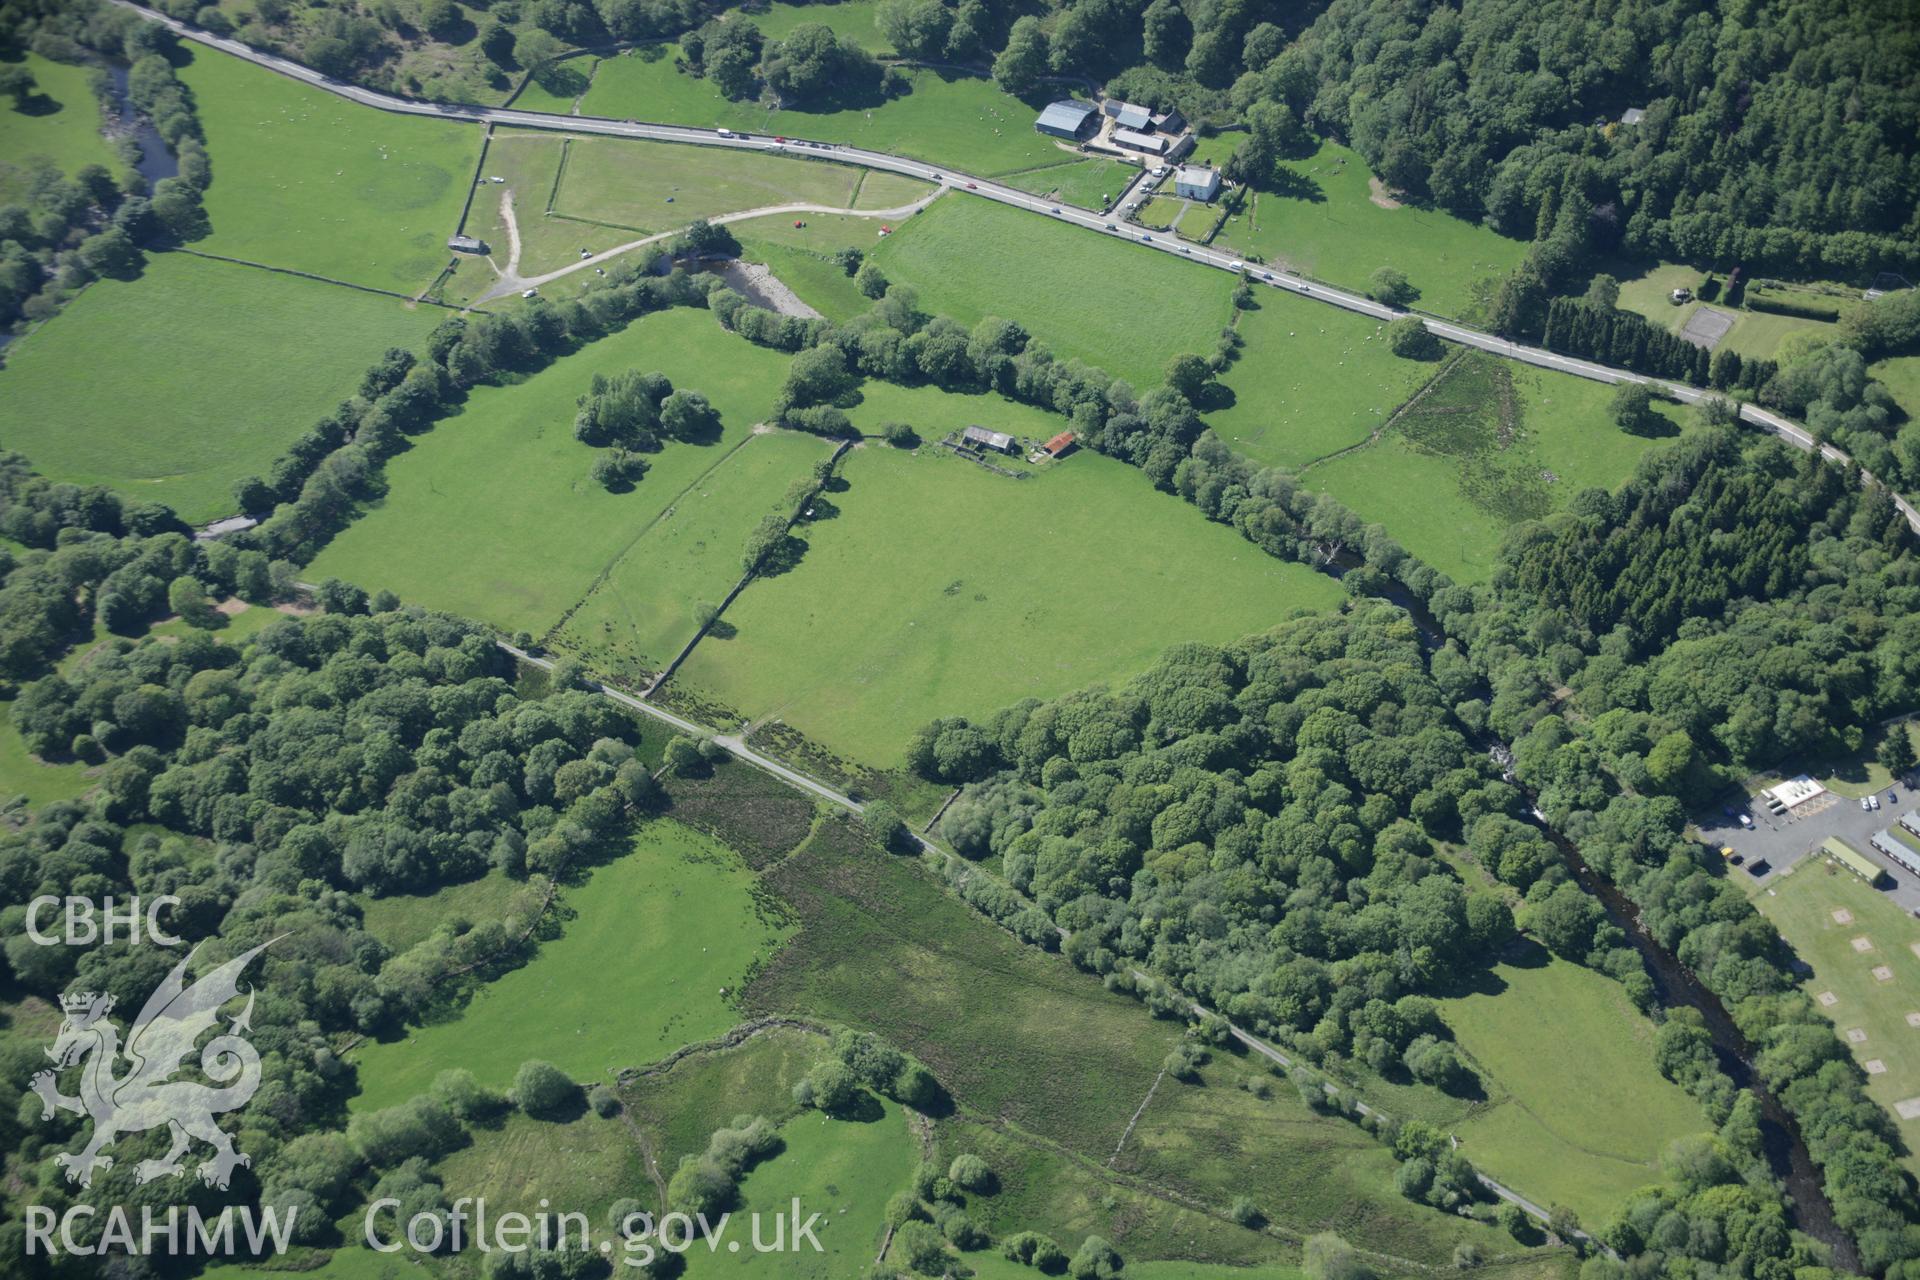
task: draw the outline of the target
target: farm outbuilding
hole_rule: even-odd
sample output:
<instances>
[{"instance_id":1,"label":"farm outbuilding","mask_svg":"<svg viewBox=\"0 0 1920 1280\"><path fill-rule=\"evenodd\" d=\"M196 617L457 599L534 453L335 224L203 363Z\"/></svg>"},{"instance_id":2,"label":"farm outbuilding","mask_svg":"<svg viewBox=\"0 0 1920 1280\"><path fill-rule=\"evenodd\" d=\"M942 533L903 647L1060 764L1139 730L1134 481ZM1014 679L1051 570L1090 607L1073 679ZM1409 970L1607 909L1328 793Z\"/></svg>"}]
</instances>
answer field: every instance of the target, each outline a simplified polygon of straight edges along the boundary
<instances>
[{"instance_id":1,"label":"farm outbuilding","mask_svg":"<svg viewBox=\"0 0 1920 1280\"><path fill-rule=\"evenodd\" d=\"M1218 195L1221 185L1220 174L1216 170L1200 165L1182 165L1175 171L1175 193L1180 197L1210 202Z\"/></svg>"},{"instance_id":2,"label":"farm outbuilding","mask_svg":"<svg viewBox=\"0 0 1920 1280\"><path fill-rule=\"evenodd\" d=\"M475 254L486 254L487 246L484 241L474 237L462 234L456 234L447 240L447 247L456 252Z\"/></svg>"},{"instance_id":3,"label":"farm outbuilding","mask_svg":"<svg viewBox=\"0 0 1920 1280\"><path fill-rule=\"evenodd\" d=\"M1070 431L1063 431L1047 441L1042 448L1050 457L1059 458L1072 450L1075 444L1075 434Z\"/></svg>"},{"instance_id":4,"label":"farm outbuilding","mask_svg":"<svg viewBox=\"0 0 1920 1280\"><path fill-rule=\"evenodd\" d=\"M1110 99L1102 104L1103 112L1114 119L1117 127L1137 131L1146 131L1152 127L1153 113L1146 107L1126 102Z\"/></svg>"},{"instance_id":5,"label":"farm outbuilding","mask_svg":"<svg viewBox=\"0 0 1920 1280\"><path fill-rule=\"evenodd\" d=\"M1039 115L1034 126L1037 132L1077 142L1092 133L1099 117L1091 104L1070 99L1052 102Z\"/></svg>"},{"instance_id":6,"label":"farm outbuilding","mask_svg":"<svg viewBox=\"0 0 1920 1280\"><path fill-rule=\"evenodd\" d=\"M1147 134L1124 128L1116 127L1111 135L1111 142L1120 147L1157 156L1164 156L1170 148L1170 140L1164 136Z\"/></svg>"},{"instance_id":7,"label":"farm outbuilding","mask_svg":"<svg viewBox=\"0 0 1920 1280\"><path fill-rule=\"evenodd\" d=\"M993 431L977 425L966 427L963 436L963 443L981 449L988 449L1005 454L1011 454L1015 451L1014 443L1010 435Z\"/></svg>"},{"instance_id":8,"label":"farm outbuilding","mask_svg":"<svg viewBox=\"0 0 1920 1280\"><path fill-rule=\"evenodd\" d=\"M1822 841L1821 850L1843 868L1859 876L1870 885L1877 883L1883 874L1882 870L1866 856L1837 836L1828 836Z\"/></svg>"}]
</instances>

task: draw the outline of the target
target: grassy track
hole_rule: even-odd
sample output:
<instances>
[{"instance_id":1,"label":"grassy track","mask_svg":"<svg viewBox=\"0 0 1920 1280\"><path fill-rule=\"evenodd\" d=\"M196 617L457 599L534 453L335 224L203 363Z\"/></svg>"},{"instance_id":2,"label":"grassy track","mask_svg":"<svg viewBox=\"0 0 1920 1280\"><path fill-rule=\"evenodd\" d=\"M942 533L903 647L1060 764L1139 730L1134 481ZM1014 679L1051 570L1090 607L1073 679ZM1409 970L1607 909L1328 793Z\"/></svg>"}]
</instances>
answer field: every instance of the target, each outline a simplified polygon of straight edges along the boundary
<instances>
[{"instance_id":1,"label":"grassy track","mask_svg":"<svg viewBox=\"0 0 1920 1280\"><path fill-rule=\"evenodd\" d=\"M1206 414L1209 426L1238 451L1262 463L1296 467L1366 440L1434 371L1434 365L1396 357L1386 348L1382 324L1277 290L1262 290L1256 308L1241 315L1238 328L1247 345L1222 380L1232 404Z\"/></svg>"},{"instance_id":2,"label":"grassy track","mask_svg":"<svg viewBox=\"0 0 1920 1280\"><path fill-rule=\"evenodd\" d=\"M496 134L488 154L487 172L508 179L503 185L480 181L469 225L489 242L495 262L505 265L509 240L499 211L502 186L513 192L522 249L520 274L530 276L576 262L582 249L597 253L645 235L675 230L695 220L772 205L806 203L868 209L907 205L934 189L930 183L816 160L670 144L582 136L566 138L551 133L504 131Z\"/></svg>"},{"instance_id":3,"label":"grassy track","mask_svg":"<svg viewBox=\"0 0 1920 1280\"><path fill-rule=\"evenodd\" d=\"M1294 609L1330 607L1339 597L1335 584L1303 567L1272 560L1172 497L1155 493L1137 470L1085 452L1039 476L1018 482L923 446L918 456L869 445L842 464L850 487L830 500L839 513L801 530L809 546L797 570L751 585L728 612L736 637L703 641L677 678L756 718L774 715L843 755L879 767L895 764L913 730L935 715L983 714L1024 696L1050 697L1095 681L1123 679L1171 643L1187 640L1222 642L1274 624Z\"/></svg>"},{"instance_id":4,"label":"grassy track","mask_svg":"<svg viewBox=\"0 0 1920 1280\"><path fill-rule=\"evenodd\" d=\"M175 253L152 256L139 280L97 282L45 326L13 346L0 377L0 443L26 453L41 472L59 481L107 484L131 496L168 503L191 522L232 513L231 485L243 474L264 473L285 446L354 389L366 367L389 345L415 346L446 313L330 285Z\"/></svg>"},{"instance_id":5,"label":"grassy track","mask_svg":"<svg viewBox=\"0 0 1920 1280\"><path fill-rule=\"evenodd\" d=\"M636 682L662 669L695 633L697 605L719 603L744 572L742 553L748 534L765 514L785 513L783 499L792 483L807 476L812 465L830 455L829 445L819 438L786 431L756 436L707 474L621 556L598 586L571 615L552 643L562 651L591 654L596 671ZM717 334L715 342L733 341Z\"/></svg>"},{"instance_id":6,"label":"grassy track","mask_svg":"<svg viewBox=\"0 0 1920 1280\"><path fill-rule=\"evenodd\" d=\"M1442 314L1470 320L1475 315L1480 282L1509 272L1523 258L1527 245L1442 212L1411 207L1385 208L1373 201L1368 168L1358 154L1336 143L1326 141L1309 157L1284 162L1294 181L1286 193L1259 192L1243 212L1226 222L1215 247L1231 247L1351 289L1366 289L1370 275L1381 266L1398 267L1421 293L1417 306Z\"/></svg>"},{"instance_id":7,"label":"grassy track","mask_svg":"<svg viewBox=\"0 0 1920 1280\"><path fill-rule=\"evenodd\" d=\"M1264 1066L1218 1052L1194 1085L1166 1078L1146 1108L1114 1168L1156 1184L1174 1183L1222 1207L1242 1194L1289 1232L1335 1231L1354 1244L1433 1265L1448 1265L1455 1243L1475 1240L1490 1256L1519 1252L1511 1238L1491 1227L1449 1216L1410 1203L1393 1191L1393 1153L1359 1128L1311 1112L1288 1082L1272 1081L1272 1097L1263 1099L1237 1086L1245 1076L1266 1077Z\"/></svg>"},{"instance_id":8,"label":"grassy track","mask_svg":"<svg viewBox=\"0 0 1920 1280\"><path fill-rule=\"evenodd\" d=\"M562 895L573 912L560 938L544 943L534 961L487 986L453 1019L416 1030L402 1040L364 1045L356 1054L361 1091L352 1104L359 1110L391 1105L425 1089L440 1070L464 1065L489 1086L504 1087L525 1058L545 1057L585 1083L607 1079L620 1068L652 1062L678 1046L717 1035L739 1020L721 988L737 990L750 965L778 944L784 931L757 915L750 873L724 845L667 819L643 827L628 854L593 871L582 885Z\"/></svg>"},{"instance_id":9,"label":"grassy track","mask_svg":"<svg viewBox=\"0 0 1920 1280\"><path fill-rule=\"evenodd\" d=\"M1892 1115L1908 1150L1901 1163L1920 1177L1920 1115L1902 1119L1894 1109L1899 1102L1920 1102L1920 1027L1908 1020L1920 1015L1920 923L1852 875L1830 869L1823 859L1809 859L1752 900L1814 972L1802 987L1813 997L1829 992L1837 998L1833 1005L1817 1005L1867 1073L1866 1092ZM1885 967L1892 977L1882 981L1872 970ZM1851 920L1835 920L1835 911L1848 912ZM1866 950L1857 949L1855 939L1866 939ZM1866 1065L1879 1062L1883 1072Z\"/></svg>"},{"instance_id":10,"label":"grassy track","mask_svg":"<svg viewBox=\"0 0 1920 1280\"><path fill-rule=\"evenodd\" d=\"M213 232L194 246L205 251L410 294L427 286L450 257L444 241L455 232L483 135L472 125L390 115L353 104L226 55L202 51L181 73L195 95L216 177L205 201Z\"/></svg>"},{"instance_id":11,"label":"grassy track","mask_svg":"<svg viewBox=\"0 0 1920 1280\"><path fill-rule=\"evenodd\" d=\"M706 312L682 309L651 316L560 360L517 386L476 389L464 409L388 464L389 496L332 542L310 566L314 577L337 576L374 589L389 587L408 600L489 621L506 629L545 633L652 521L763 418L785 374L786 357L729 337ZM589 477L594 451L572 438L575 401L595 374L632 369L663 371L680 387L701 391L721 411L725 433L716 445L673 443L649 457L652 468L631 493L609 493Z\"/></svg>"},{"instance_id":12,"label":"grassy track","mask_svg":"<svg viewBox=\"0 0 1920 1280\"><path fill-rule=\"evenodd\" d=\"M755 103L728 102L708 81L683 74L673 68L678 46L657 46L601 61L581 108L586 114L710 127L723 125L760 134L784 134L889 152L986 176L1003 175L1075 159L1031 127L1039 108L1004 93L988 79L954 72L913 70L910 93L871 105L821 111L769 110Z\"/></svg>"},{"instance_id":13,"label":"grassy track","mask_svg":"<svg viewBox=\"0 0 1920 1280\"><path fill-rule=\"evenodd\" d=\"M1160 384L1168 360L1184 352L1210 352L1230 315L1231 280L1225 273L1201 269L1141 246L1090 235L1082 230L963 194L944 198L890 237L874 255L890 279L915 287L925 311L949 314L967 325L989 313L1017 320L1062 357L1075 356L1134 382L1139 391Z\"/></svg>"},{"instance_id":14,"label":"grassy track","mask_svg":"<svg viewBox=\"0 0 1920 1280\"><path fill-rule=\"evenodd\" d=\"M36 93L25 112L18 108L10 97L0 107L0 204L25 202L36 162L44 161L69 177L87 164L101 164L117 171L123 167L102 134L102 112L89 87L86 67L59 63L28 52L22 62L5 61L1 66L23 66L36 82Z\"/></svg>"},{"instance_id":15,"label":"grassy track","mask_svg":"<svg viewBox=\"0 0 1920 1280\"><path fill-rule=\"evenodd\" d=\"M1611 419L1609 386L1470 353L1373 445L1343 454L1305 472L1305 483L1334 495L1365 519L1379 522L1409 550L1461 582L1481 581L1493 571L1507 529L1520 520L1539 518L1564 506L1584 487L1615 488L1630 475L1639 458L1670 439L1626 434ZM1692 422L1692 414L1665 403L1656 407L1674 435Z\"/></svg>"},{"instance_id":16,"label":"grassy track","mask_svg":"<svg viewBox=\"0 0 1920 1280\"><path fill-rule=\"evenodd\" d=\"M1681 1089L1661 1076L1651 1056L1655 1026L1634 1008L1620 985L1594 972L1541 954L1536 964L1496 968L1483 992L1443 1001L1442 1012L1459 1041L1490 1079L1491 1104L1456 1127L1465 1153L1482 1170L1544 1204L1567 1204L1587 1222L1605 1222L1629 1192L1659 1180L1659 1155L1674 1138L1711 1129L1711 1122Z\"/></svg>"},{"instance_id":17,"label":"grassy track","mask_svg":"<svg viewBox=\"0 0 1920 1280\"><path fill-rule=\"evenodd\" d=\"M1282 1242L1109 1180L1081 1162L1016 1134L962 1114L940 1124L941 1159L948 1162L959 1152L977 1153L994 1169L1000 1187L992 1196L978 1198L970 1207L997 1239L1030 1229L1050 1236L1071 1250L1088 1234L1106 1235L1127 1260L1126 1275L1136 1276L1143 1259L1182 1259L1180 1276L1258 1277L1269 1273L1236 1269L1249 1264L1273 1263L1293 1252ZM1007 1271L994 1268L997 1257L973 1256L967 1259L981 1277L1032 1280L1033 1272L1009 1263ZM1095 1153L1091 1165L1103 1165L1106 1153ZM1276 1280L1298 1280L1297 1274L1283 1277L1276 1272Z\"/></svg>"}]
</instances>

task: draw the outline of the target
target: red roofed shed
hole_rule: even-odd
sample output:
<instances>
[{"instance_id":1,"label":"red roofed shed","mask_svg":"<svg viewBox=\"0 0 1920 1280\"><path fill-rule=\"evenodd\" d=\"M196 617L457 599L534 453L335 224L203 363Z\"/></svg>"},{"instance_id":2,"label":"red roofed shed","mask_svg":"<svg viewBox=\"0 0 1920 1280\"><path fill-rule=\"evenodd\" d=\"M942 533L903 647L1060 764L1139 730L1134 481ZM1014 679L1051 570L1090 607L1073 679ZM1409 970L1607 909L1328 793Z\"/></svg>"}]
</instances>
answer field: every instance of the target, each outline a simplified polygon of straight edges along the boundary
<instances>
[{"instance_id":1,"label":"red roofed shed","mask_svg":"<svg viewBox=\"0 0 1920 1280\"><path fill-rule=\"evenodd\" d=\"M1064 431L1047 441L1043 447L1046 453L1052 457L1057 458L1062 456L1074 447L1075 439L1074 433L1070 431Z\"/></svg>"}]
</instances>

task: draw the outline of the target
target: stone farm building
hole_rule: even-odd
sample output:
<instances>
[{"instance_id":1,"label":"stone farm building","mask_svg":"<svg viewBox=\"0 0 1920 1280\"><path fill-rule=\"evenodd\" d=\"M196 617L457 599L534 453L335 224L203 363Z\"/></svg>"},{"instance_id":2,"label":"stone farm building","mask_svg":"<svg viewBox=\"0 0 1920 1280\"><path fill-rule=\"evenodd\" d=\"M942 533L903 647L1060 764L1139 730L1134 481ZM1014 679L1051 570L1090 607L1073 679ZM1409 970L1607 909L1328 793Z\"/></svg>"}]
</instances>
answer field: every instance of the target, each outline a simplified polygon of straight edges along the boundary
<instances>
[{"instance_id":1,"label":"stone farm building","mask_svg":"<svg viewBox=\"0 0 1920 1280\"><path fill-rule=\"evenodd\" d=\"M963 436L963 444L976 448L1010 455L1016 450L1011 435L992 431L977 425L966 427Z\"/></svg>"},{"instance_id":2,"label":"stone farm building","mask_svg":"<svg viewBox=\"0 0 1920 1280\"><path fill-rule=\"evenodd\" d=\"M1044 134L1072 141L1081 141L1095 131L1098 123L1098 112L1091 104L1069 99L1050 103L1040 114L1035 123L1036 130Z\"/></svg>"},{"instance_id":3,"label":"stone farm building","mask_svg":"<svg viewBox=\"0 0 1920 1280\"><path fill-rule=\"evenodd\" d=\"M488 251L485 242L475 237L457 233L448 240L447 247L456 252L475 254L484 254Z\"/></svg>"}]
</instances>

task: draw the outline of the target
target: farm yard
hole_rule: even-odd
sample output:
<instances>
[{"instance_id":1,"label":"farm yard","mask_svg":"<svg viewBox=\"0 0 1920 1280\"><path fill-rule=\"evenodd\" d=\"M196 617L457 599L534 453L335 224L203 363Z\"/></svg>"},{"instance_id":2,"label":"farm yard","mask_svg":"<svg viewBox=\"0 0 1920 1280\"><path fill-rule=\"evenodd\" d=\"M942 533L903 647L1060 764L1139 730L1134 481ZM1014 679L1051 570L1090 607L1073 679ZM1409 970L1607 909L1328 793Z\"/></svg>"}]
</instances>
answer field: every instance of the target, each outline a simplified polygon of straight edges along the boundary
<instances>
[{"instance_id":1,"label":"farm yard","mask_svg":"<svg viewBox=\"0 0 1920 1280\"><path fill-rule=\"evenodd\" d=\"M477 388L463 409L387 464L388 496L335 538L309 567L316 580L333 575L373 590L391 588L413 602L478 617L510 631L546 632L688 487L749 438L753 425L764 417L785 375L786 357L729 337L706 312L678 309L649 316L512 386ZM595 451L573 438L575 403L596 373L611 375L631 369L665 372L677 387L701 391L720 413L723 432L714 444L670 442L658 453L645 455L652 467L630 493L610 493L589 476ZM723 340L729 358L714 360L714 342ZM742 545L751 522L737 534Z\"/></svg>"},{"instance_id":2,"label":"farm yard","mask_svg":"<svg viewBox=\"0 0 1920 1280\"><path fill-rule=\"evenodd\" d=\"M456 228L483 140L476 126L373 112L238 60L202 51L180 73L195 95L212 164L220 176L205 195L212 233L192 246L200 251L410 295L424 291L452 256L444 244Z\"/></svg>"},{"instance_id":3,"label":"farm yard","mask_svg":"<svg viewBox=\"0 0 1920 1280\"><path fill-rule=\"evenodd\" d=\"M244 475L266 473L281 449L355 390L366 367L388 346L414 347L447 313L435 307L405 308L398 300L180 253L152 256L138 279L97 281L50 322L10 346L0 381L0 442L28 454L43 473L62 481L106 484L133 498L167 503L189 522L200 523L234 513L233 483ZM118 353L110 363L97 359L103 349Z\"/></svg>"},{"instance_id":4,"label":"farm yard","mask_svg":"<svg viewBox=\"0 0 1920 1280\"><path fill-rule=\"evenodd\" d=\"M1567 1205L1588 1222L1606 1222L1629 1193L1659 1180L1661 1155L1674 1139L1712 1129L1708 1116L1678 1086L1662 1077L1653 1060L1655 1025L1635 1009L1620 983L1535 948L1523 964L1502 964L1485 977L1482 990L1443 1001L1442 1015L1481 1076L1489 1097L1456 1127L1463 1152L1482 1170L1542 1201ZM1557 1045L1556 1053L1537 1052L1541 1042Z\"/></svg>"},{"instance_id":5,"label":"farm yard","mask_svg":"<svg viewBox=\"0 0 1920 1280\"><path fill-rule=\"evenodd\" d=\"M1866 1074L1866 1093L1891 1114L1907 1148L1902 1161L1908 1172L1920 1177L1920 1048L1920 923L1889 901L1885 894L1820 859L1807 859L1751 899L1811 971L1801 985Z\"/></svg>"},{"instance_id":6,"label":"farm yard","mask_svg":"<svg viewBox=\"0 0 1920 1280\"><path fill-rule=\"evenodd\" d=\"M1617 427L1610 412L1611 389L1603 384L1464 352L1376 441L1305 469L1302 482L1339 499L1366 520L1377 521L1412 552L1461 583L1483 580L1492 573L1507 529L1519 521L1542 518L1588 487L1615 488L1629 477L1640 458L1662 446L1692 423L1692 414L1671 403L1654 405L1670 435L1632 435Z\"/></svg>"},{"instance_id":7,"label":"farm yard","mask_svg":"<svg viewBox=\"0 0 1920 1280\"><path fill-rule=\"evenodd\" d=\"M1298 467L1362 443L1387 423L1392 413L1434 375L1437 364L1395 357L1387 348L1383 326L1365 317L1321 306L1283 290L1260 291L1256 308L1239 314L1237 328L1245 343L1237 361L1220 378L1223 406L1206 411L1207 424L1237 451L1264 464Z\"/></svg>"},{"instance_id":8,"label":"farm yard","mask_svg":"<svg viewBox=\"0 0 1920 1280\"><path fill-rule=\"evenodd\" d=\"M391 1041L365 1043L352 1055L361 1089L350 1104L358 1111L393 1105L425 1090L439 1072L454 1066L469 1068L484 1085L505 1089L522 1061L540 1055L583 1082L608 1081L618 1069L653 1061L681 1045L717 1036L740 1020L724 990L737 991L744 977L777 948L787 928L763 916L752 891L752 876L734 853L706 836L666 819L644 825L627 853L591 871L561 892L571 913L559 938L545 942L534 961L491 982L448 1018Z\"/></svg>"},{"instance_id":9,"label":"farm yard","mask_svg":"<svg viewBox=\"0 0 1920 1280\"><path fill-rule=\"evenodd\" d=\"M703 640L674 679L758 722L776 718L841 755L875 767L895 767L910 735L934 715L984 714L1027 695L1045 697L1133 673L1169 644L1192 640L1219 643L1266 628L1296 609L1329 609L1339 600L1338 584L1302 566L1271 560L1171 496L1156 493L1136 470L1090 452L1026 481L1010 479L923 446L917 456L872 444L849 455L842 468L847 488L829 495L835 514L794 530L807 546L796 570L751 585L725 614L731 636Z\"/></svg>"},{"instance_id":10,"label":"farm yard","mask_svg":"<svg viewBox=\"0 0 1920 1280\"><path fill-rule=\"evenodd\" d=\"M1355 291L1366 291L1371 274L1383 265L1400 269L1419 292L1416 307L1465 321L1478 318L1489 283L1509 273L1524 257L1526 244L1441 211L1400 204L1384 192L1357 152L1326 140L1310 156L1282 160L1286 190L1254 192L1245 210L1228 221L1214 244Z\"/></svg>"},{"instance_id":11,"label":"farm yard","mask_svg":"<svg viewBox=\"0 0 1920 1280\"><path fill-rule=\"evenodd\" d=\"M916 289L922 309L970 325L990 314L1016 319L1061 358L1077 358L1131 381L1139 392L1160 384L1168 361L1178 353L1211 351L1231 317L1232 279L1222 272L1198 272L1164 254L1101 237L983 200L942 199L887 239L872 255L889 279Z\"/></svg>"}]
</instances>

